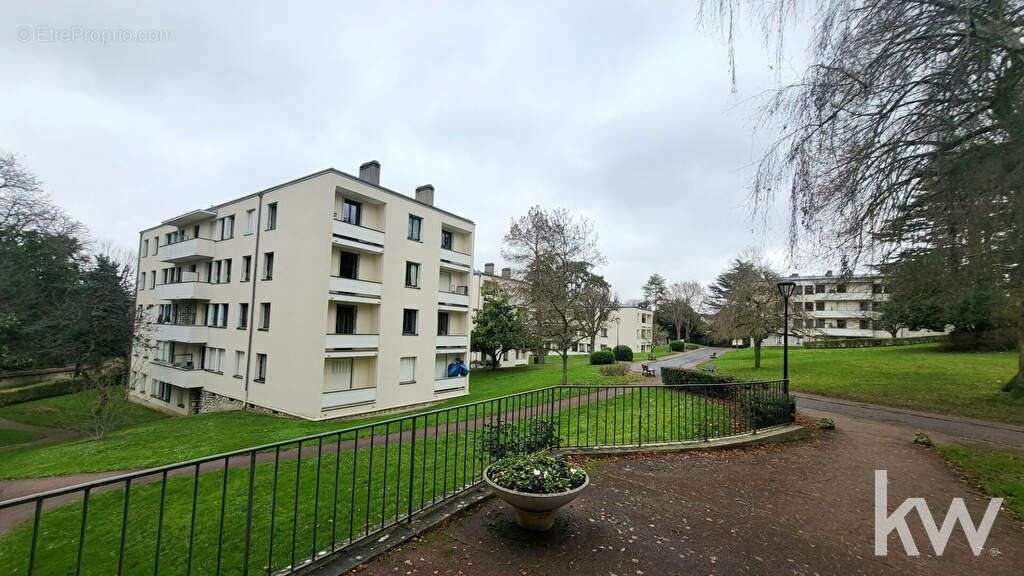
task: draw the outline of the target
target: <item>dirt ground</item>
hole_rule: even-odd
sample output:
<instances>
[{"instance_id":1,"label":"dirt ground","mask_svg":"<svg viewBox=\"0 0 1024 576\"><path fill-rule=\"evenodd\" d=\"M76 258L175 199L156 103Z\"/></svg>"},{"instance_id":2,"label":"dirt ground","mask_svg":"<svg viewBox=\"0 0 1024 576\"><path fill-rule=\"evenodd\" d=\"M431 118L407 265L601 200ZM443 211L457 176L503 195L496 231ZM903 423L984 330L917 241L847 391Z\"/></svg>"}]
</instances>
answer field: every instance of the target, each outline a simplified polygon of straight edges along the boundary
<instances>
[{"instance_id":1,"label":"dirt ground","mask_svg":"<svg viewBox=\"0 0 1024 576\"><path fill-rule=\"evenodd\" d=\"M589 491L562 512L553 531L539 536L516 528L509 508L494 498L433 531L355 570L355 574L496 575L558 574L632 575L699 574L897 574L930 575L952 574L1019 575L1024 573L1024 524L1005 510L1000 512L981 556L974 557L959 525L941 558L936 556L916 514L907 517L921 556L908 557L895 533L890 534L888 556L874 556L874 469L889 470L889 512L907 497L924 497L940 525L952 498L964 497L976 525L988 502L960 479L933 450L912 444L913 429L835 415L838 431L817 433L813 438L791 444L713 452L606 458L586 463L592 479Z\"/></svg>"}]
</instances>

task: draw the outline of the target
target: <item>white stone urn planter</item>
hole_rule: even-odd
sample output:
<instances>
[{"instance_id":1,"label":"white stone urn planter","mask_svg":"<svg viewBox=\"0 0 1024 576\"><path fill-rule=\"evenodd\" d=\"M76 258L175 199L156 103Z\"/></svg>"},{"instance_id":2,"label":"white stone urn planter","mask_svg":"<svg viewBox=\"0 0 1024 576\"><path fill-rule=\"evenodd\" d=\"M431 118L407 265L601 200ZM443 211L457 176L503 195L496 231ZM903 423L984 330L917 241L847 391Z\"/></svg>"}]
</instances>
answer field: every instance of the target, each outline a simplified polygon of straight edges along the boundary
<instances>
[{"instance_id":1,"label":"white stone urn planter","mask_svg":"<svg viewBox=\"0 0 1024 576\"><path fill-rule=\"evenodd\" d=\"M491 466L484 471L484 479L494 494L503 500L513 508L517 524L524 529L541 532L551 529L555 521L558 509L566 505L578 497L589 484L589 474L579 487L564 492L545 494L526 493L505 488L492 481L490 477Z\"/></svg>"}]
</instances>

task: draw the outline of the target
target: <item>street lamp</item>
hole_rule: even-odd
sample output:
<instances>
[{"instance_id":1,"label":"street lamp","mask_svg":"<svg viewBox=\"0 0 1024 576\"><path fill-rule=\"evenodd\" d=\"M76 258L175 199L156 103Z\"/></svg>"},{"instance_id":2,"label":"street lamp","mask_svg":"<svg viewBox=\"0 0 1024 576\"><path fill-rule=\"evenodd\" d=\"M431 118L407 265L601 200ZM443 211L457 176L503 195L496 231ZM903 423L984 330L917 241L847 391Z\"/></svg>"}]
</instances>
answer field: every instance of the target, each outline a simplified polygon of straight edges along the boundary
<instances>
[{"instance_id":1,"label":"street lamp","mask_svg":"<svg viewBox=\"0 0 1024 576\"><path fill-rule=\"evenodd\" d=\"M783 387L784 394L788 395L788 389L789 383L788 378L788 346L789 318L788 303L796 288L796 284L791 281L783 281L777 283L778 290L784 301L784 347L783 370L783 378L784 382Z\"/></svg>"},{"instance_id":2,"label":"street lamp","mask_svg":"<svg viewBox=\"0 0 1024 576\"><path fill-rule=\"evenodd\" d=\"M620 344L619 333L619 327L621 319L621 318L617 317L615 318L616 328L616 346L617 348Z\"/></svg>"}]
</instances>

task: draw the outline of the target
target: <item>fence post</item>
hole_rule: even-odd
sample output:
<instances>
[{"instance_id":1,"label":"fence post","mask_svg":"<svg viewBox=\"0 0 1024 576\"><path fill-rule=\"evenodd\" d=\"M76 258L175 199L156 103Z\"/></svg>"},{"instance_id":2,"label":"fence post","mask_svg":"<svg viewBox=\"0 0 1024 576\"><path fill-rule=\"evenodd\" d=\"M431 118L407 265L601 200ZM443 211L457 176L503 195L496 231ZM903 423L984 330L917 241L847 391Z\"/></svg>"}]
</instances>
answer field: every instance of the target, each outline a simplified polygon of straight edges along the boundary
<instances>
[{"instance_id":1,"label":"fence post","mask_svg":"<svg viewBox=\"0 0 1024 576\"><path fill-rule=\"evenodd\" d=\"M408 494L408 509L407 522L411 524L413 509L413 487L415 478L416 434L417 430L416 423L418 417L414 414L412 424L411 452L409 461L410 463L410 468ZM426 416L424 420L426 423Z\"/></svg>"}]
</instances>

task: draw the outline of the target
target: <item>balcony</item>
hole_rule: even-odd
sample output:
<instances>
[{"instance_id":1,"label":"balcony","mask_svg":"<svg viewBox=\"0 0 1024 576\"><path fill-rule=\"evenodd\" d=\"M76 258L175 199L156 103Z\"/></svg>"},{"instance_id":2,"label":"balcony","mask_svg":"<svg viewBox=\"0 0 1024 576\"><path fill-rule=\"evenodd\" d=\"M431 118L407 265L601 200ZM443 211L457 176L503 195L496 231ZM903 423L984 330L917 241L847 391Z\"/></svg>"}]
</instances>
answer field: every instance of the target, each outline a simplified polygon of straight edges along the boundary
<instances>
[{"instance_id":1,"label":"balcony","mask_svg":"<svg viewBox=\"0 0 1024 576\"><path fill-rule=\"evenodd\" d=\"M205 238L196 237L160 246L158 254L162 261L170 263L181 263L207 259L213 259L215 251L215 244L213 240Z\"/></svg>"},{"instance_id":2,"label":"balcony","mask_svg":"<svg viewBox=\"0 0 1024 576\"><path fill-rule=\"evenodd\" d=\"M457 286L452 290L447 290L443 289L439 290L438 299L439 304L446 305L450 305L462 307L468 307L469 303L468 286Z\"/></svg>"},{"instance_id":3,"label":"balcony","mask_svg":"<svg viewBox=\"0 0 1024 576\"><path fill-rule=\"evenodd\" d=\"M153 359L149 364L148 372L150 377L182 388L203 388L206 372L187 362L177 361L173 363Z\"/></svg>"},{"instance_id":4,"label":"balcony","mask_svg":"<svg viewBox=\"0 0 1024 576\"><path fill-rule=\"evenodd\" d=\"M330 299L337 301L361 303L379 304L382 291L382 285L378 282L356 279L352 279L332 276L329 283Z\"/></svg>"},{"instance_id":5,"label":"balcony","mask_svg":"<svg viewBox=\"0 0 1024 576\"><path fill-rule=\"evenodd\" d=\"M471 270L472 262L472 255L448 249L441 249L441 269L457 271L463 272Z\"/></svg>"},{"instance_id":6,"label":"balcony","mask_svg":"<svg viewBox=\"0 0 1024 576\"><path fill-rule=\"evenodd\" d=\"M463 376L459 377L448 377L435 379L434 384L434 393L441 393L450 392L458 390L465 390L468 386L468 376Z\"/></svg>"},{"instance_id":7,"label":"balcony","mask_svg":"<svg viewBox=\"0 0 1024 576\"><path fill-rule=\"evenodd\" d=\"M203 282L196 280L184 280L179 282L160 284L156 285L156 298L164 300L211 300L212 284L207 282Z\"/></svg>"},{"instance_id":8,"label":"balcony","mask_svg":"<svg viewBox=\"0 0 1024 576\"><path fill-rule=\"evenodd\" d=\"M340 349L346 349L377 352L376 351L379 346L379 334L338 334L330 333L326 335L325 349L329 350ZM330 357L345 357L331 354Z\"/></svg>"},{"instance_id":9,"label":"balcony","mask_svg":"<svg viewBox=\"0 0 1024 576\"><path fill-rule=\"evenodd\" d=\"M322 410L327 410L359 405L370 404L376 402L376 388L371 387L367 388L322 392L321 405Z\"/></svg>"},{"instance_id":10,"label":"balcony","mask_svg":"<svg viewBox=\"0 0 1024 576\"><path fill-rule=\"evenodd\" d=\"M173 341L177 342L202 344L207 342L209 330L206 326L163 323L157 323L155 330L155 339L163 341Z\"/></svg>"},{"instance_id":11,"label":"balcony","mask_svg":"<svg viewBox=\"0 0 1024 576\"><path fill-rule=\"evenodd\" d=\"M373 228L354 224L335 218L333 222L333 242L338 245L358 251L378 254L383 253L385 237L384 232Z\"/></svg>"},{"instance_id":12,"label":"balcony","mask_svg":"<svg viewBox=\"0 0 1024 576\"><path fill-rule=\"evenodd\" d=\"M456 348L463 349L469 346L469 335L456 335L450 334L448 335L438 335L436 343L437 348Z\"/></svg>"}]
</instances>

